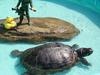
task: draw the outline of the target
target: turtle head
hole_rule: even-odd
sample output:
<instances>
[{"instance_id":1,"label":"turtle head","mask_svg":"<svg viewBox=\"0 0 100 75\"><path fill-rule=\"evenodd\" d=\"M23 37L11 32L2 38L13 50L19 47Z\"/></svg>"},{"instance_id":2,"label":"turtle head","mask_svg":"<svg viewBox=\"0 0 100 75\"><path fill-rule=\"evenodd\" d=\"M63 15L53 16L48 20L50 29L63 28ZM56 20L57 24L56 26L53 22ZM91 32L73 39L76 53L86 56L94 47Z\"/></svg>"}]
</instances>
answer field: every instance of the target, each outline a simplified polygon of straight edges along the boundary
<instances>
[{"instance_id":1,"label":"turtle head","mask_svg":"<svg viewBox=\"0 0 100 75\"><path fill-rule=\"evenodd\" d=\"M76 51L78 55L78 57L82 58L83 57L91 55L93 52L94 51L90 48L80 48L76 50Z\"/></svg>"}]
</instances>

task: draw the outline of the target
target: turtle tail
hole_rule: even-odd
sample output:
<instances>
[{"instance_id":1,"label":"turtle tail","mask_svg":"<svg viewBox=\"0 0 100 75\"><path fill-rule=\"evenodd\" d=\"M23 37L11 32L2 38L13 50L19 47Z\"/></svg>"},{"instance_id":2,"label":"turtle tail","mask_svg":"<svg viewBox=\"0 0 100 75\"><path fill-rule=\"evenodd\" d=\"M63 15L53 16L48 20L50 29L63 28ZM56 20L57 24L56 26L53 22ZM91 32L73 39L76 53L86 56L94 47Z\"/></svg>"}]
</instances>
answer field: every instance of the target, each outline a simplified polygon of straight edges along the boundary
<instances>
[{"instance_id":1,"label":"turtle tail","mask_svg":"<svg viewBox=\"0 0 100 75\"><path fill-rule=\"evenodd\" d=\"M15 50L11 52L11 56L14 57L18 57L23 53L18 50Z\"/></svg>"}]
</instances>

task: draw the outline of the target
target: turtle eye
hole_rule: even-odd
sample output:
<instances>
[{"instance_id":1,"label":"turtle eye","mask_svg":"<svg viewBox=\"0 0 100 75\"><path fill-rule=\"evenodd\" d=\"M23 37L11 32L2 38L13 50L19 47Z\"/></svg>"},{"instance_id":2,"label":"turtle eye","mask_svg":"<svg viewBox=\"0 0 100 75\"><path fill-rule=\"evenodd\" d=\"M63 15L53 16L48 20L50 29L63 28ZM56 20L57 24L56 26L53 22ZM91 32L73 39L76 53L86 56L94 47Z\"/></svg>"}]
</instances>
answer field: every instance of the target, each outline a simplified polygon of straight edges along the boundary
<instances>
[{"instance_id":1,"label":"turtle eye","mask_svg":"<svg viewBox=\"0 0 100 75\"><path fill-rule=\"evenodd\" d=\"M87 55L89 55L93 53L93 50L91 48L87 48Z\"/></svg>"},{"instance_id":2,"label":"turtle eye","mask_svg":"<svg viewBox=\"0 0 100 75\"><path fill-rule=\"evenodd\" d=\"M90 48L87 49L90 51L92 51L92 49Z\"/></svg>"},{"instance_id":3,"label":"turtle eye","mask_svg":"<svg viewBox=\"0 0 100 75\"><path fill-rule=\"evenodd\" d=\"M89 49L90 53L93 53L93 51L90 47Z\"/></svg>"}]
</instances>

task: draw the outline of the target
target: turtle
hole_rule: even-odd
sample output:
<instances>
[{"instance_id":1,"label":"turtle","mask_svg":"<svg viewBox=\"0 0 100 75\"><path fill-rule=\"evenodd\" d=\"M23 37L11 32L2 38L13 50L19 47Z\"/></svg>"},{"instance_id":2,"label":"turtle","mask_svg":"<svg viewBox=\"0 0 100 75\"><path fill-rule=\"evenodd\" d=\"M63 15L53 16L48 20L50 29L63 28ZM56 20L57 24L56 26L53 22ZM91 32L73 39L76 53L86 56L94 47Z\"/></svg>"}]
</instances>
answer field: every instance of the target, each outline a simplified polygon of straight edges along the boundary
<instances>
[{"instance_id":1,"label":"turtle","mask_svg":"<svg viewBox=\"0 0 100 75\"><path fill-rule=\"evenodd\" d=\"M90 48L78 48L80 47L76 44L72 45L73 46L63 44L63 43L56 42L52 42L50 43L46 43L33 48L30 48L24 51L14 50L11 52L11 56L15 57L19 57L20 61L21 64L26 68L27 72L26 72L21 75L47 75L51 73L59 72L60 71L64 71L65 69L67 70L74 66L77 62L81 62L82 64L87 66L91 66L91 65L84 57L91 55L93 52L94 51Z\"/></svg>"}]
</instances>

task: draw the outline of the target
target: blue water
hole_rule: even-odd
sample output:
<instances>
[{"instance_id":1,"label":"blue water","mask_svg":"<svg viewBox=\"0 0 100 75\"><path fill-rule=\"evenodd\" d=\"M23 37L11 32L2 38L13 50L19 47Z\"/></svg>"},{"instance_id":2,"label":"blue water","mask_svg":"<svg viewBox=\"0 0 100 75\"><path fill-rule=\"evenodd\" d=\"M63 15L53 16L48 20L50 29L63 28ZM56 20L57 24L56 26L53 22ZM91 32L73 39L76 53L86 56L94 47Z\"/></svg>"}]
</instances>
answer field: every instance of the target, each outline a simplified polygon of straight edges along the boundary
<instances>
[{"instance_id":1,"label":"blue water","mask_svg":"<svg viewBox=\"0 0 100 75\"><path fill-rule=\"evenodd\" d=\"M62 43L71 45L76 43L77 44L81 47L91 47L94 51L94 52L91 56L87 57L86 57L88 61L93 65L87 69L83 67L75 66L68 72L66 70L62 72L54 74L57 75L100 75L100 42L100 14L88 8L83 7L73 3L69 2L66 0L34 0L33 3L34 6L37 10L37 12L33 13L34 12L30 11L30 16L37 17L54 17L62 19L67 21L73 24L80 30L80 34L76 37L70 41L68 43L67 41L63 42ZM37 46L37 45L29 43L23 43L9 42L5 42L2 40L0 40L0 75L18 75L22 73L23 72L23 68L21 67L16 67L17 63L17 58L15 59L14 57L14 59L10 57L10 52L15 49L18 49L23 51L28 48ZM12 7L16 7L15 6L18 0L0 0L0 19L6 18L8 16L18 17L19 16L12 11L11 10Z\"/></svg>"},{"instance_id":2,"label":"blue water","mask_svg":"<svg viewBox=\"0 0 100 75\"><path fill-rule=\"evenodd\" d=\"M100 13L100 0L68 0L66 1L70 1L77 4L87 7L95 11Z\"/></svg>"}]
</instances>

